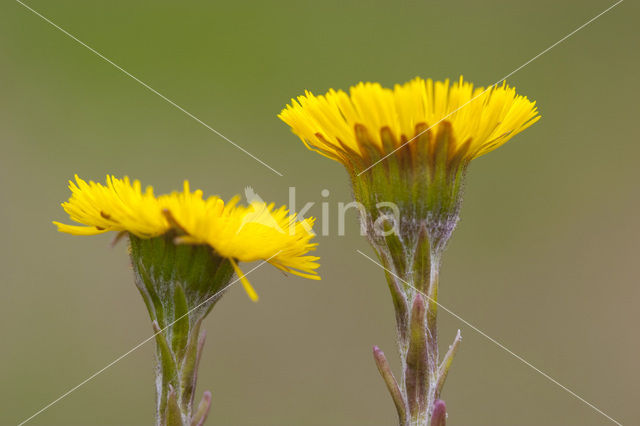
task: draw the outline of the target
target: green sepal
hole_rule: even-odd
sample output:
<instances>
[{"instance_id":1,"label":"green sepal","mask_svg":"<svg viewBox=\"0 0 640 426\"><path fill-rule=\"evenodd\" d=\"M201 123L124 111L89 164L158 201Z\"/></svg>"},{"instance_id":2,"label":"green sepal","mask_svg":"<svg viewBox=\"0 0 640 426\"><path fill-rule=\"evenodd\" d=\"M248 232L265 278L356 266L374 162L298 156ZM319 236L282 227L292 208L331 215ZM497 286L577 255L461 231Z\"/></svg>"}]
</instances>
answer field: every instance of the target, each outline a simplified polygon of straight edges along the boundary
<instances>
[{"instance_id":1,"label":"green sepal","mask_svg":"<svg viewBox=\"0 0 640 426\"><path fill-rule=\"evenodd\" d=\"M161 363L163 376L170 380L176 377L176 363L170 348L165 337L166 335L166 329L161 329L157 321L152 321L152 327L155 333L155 338L161 359Z\"/></svg>"},{"instance_id":2,"label":"green sepal","mask_svg":"<svg viewBox=\"0 0 640 426\"><path fill-rule=\"evenodd\" d=\"M429 161L431 162L430 166L431 180L437 184L442 185L446 187L447 165L448 154L450 143L450 137L451 133L450 124L445 122L441 125L440 129L437 133L433 142L430 146L430 150ZM431 191L431 194L436 195L439 191ZM435 199L432 204L436 205Z\"/></svg>"},{"instance_id":3,"label":"green sepal","mask_svg":"<svg viewBox=\"0 0 640 426\"><path fill-rule=\"evenodd\" d=\"M449 370L462 339L461 336L460 330L458 330L454 342L450 346L447 352L443 358L442 362L438 370L438 375L435 393L435 397L438 398L440 397L444 384L448 375Z\"/></svg>"},{"instance_id":4,"label":"green sepal","mask_svg":"<svg viewBox=\"0 0 640 426\"><path fill-rule=\"evenodd\" d=\"M435 273L429 285L427 304L426 322L428 332L426 337L427 339L427 345L430 349L428 353L429 363L433 376L437 373L438 356L439 356L438 350L437 331L437 319L438 305L437 301L438 297L438 278L437 273Z\"/></svg>"},{"instance_id":5,"label":"green sepal","mask_svg":"<svg viewBox=\"0 0 640 426\"><path fill-rule=\"evenodd\" d=\"M175 391L170 385L167 397L167 403L165 411L164 420L164 426L184 426L182 419L181 411L178 405L177 396Z\"/></svg>"},{"instance_id":6,"label":"green sepal","mask_svg":"<svg viewBox=\"0 0 640 426\"><path fill-rule=\"evenodd\" d=\"M145 257L141 255L140 239L136 238L130 238L130 253L134 271L136 272L135 277L136 284L142 296L152 321L156 321L163 327L165 323L164 318L164 311L162 303L160 299L153 281L149 273L150 265Z\"/></svg>"},{"instance_id":7,"label":"green sepal","mask_svg":"<svg viewBox=\"0 0 640 426\"><path fill-rule=\"evenodd\" d=\"M413 162L413 180L412 178L413 188L414 200L425 200L427 196L428 188L425 184L429 179L429 169L427 165L429 156L429 149L432 137L432 131L426 123L418 123L415 127L415 135L419 135L408 145L411 147Z\"/></svg>"},{"instance_id":8,"label":"green sepal","mask_svg":"<svg viewBox=\"0 0 640 426\"><path fill-rule=\"evenodd\" d=\"M384 238L387 251L393 262L394 270L395 273L400 276L405 276L407 265L407 260L404 245L400 239L399 234L398 236L394 231L383 237ZM385 230L386 233L389 230Z\"/></svg>"},{"instance_id":9,"label":"green sepal","mask_svg":"<svg viewBox=\"0 0 640 426\"><path fill-rule=\"evenodd\" d=\"M194 324L193 330L189 337L181 367L181 383L180 383L182 394L184 399L181 403L186 406L192 404L196 386L198 367L206 338L206 334L205 330L201 330L198 335L198 330L200 329L201 321Z\"/></svg>"},{"instance_id":10,"label":"green sepal","mask_svg":"<svg viewBox=\"0 0 640 426\"><path fill-rule=\"evenodd\" d=\"M182 357L186 348L187 342L189 338L189 326L188 307L186 297L182 286L178 283L176 283L174 289L173 297L174 301L174 319L175 323L172 326L172 348L178 359Z\"/></svg>"},{"instance_id":11,"label":"green sepal","mask_svg":"<svg viewBox=\"0 0 640 426\"><path fill-rule=\"evenodd\" d=\"M376 146L375 144L367 143L360 143L359 146L360 150L360 154L364 160L365 164L369 164L373 162L377 159L381 157L382 153ZM370 141L371 139L366 127L360 124L355 124L354 129L356 136L356 140L361 141Z\"/></svg>"},{"instance_id":12,"label":"green sepal","mask_svg":"<svg viewBox=\"0 0 640 426\"><path fill-rule=\"evenodd\" d=\"M202 313L202 316L205 317L209 314L216 302L221 298L229 283L233 277L235 272L229 260L220 258L213 273L212 281L218 283L225 283L225 285L217 291L211 302ZM206 284L203 280L200 287L200 293L206 293L205 288Z\"/></svg>"},{"instance_id":13,"label":"green sepal","mask_svg":"<svg viewBox=\"0 0 640 426\"><path fill-rule=\"evenodd\" d=\"M430 284L431 266L431 247L427 227L425 223L421 223L417 235L415 248L412 255L413 257L413 263L412 272L413 278L412 282L417 286L418 290L425 292L429 290L426 287Z\"/></svg>"},{"instance_id":14,"label":"green sepal","mask_svg":"<svg viewBox=\"0 0 640 426\"><path fill-rule=\"evenodd\" d=\"M390 368L387 360L383 352L376 346L374 346L373 351L374 359L381 375L386 384L395 405L398 414L400 425L404 425L407 419L407 404L395 378Z\"/></svg>"},{"instance_id":15,"label":"green sepal","mask_svg":"<svg viewBox=\"0 0 640 426\"><path fill-rule=\"evenodd\" d=\"M385 274L394 306L394 310L396 318L397 328L399 340L401 345L405 345L408 338L407 334L409 317L409 309L407 301L405 297L405 283L399 280L396 274L390 272L390 265L385 253L377 253L379 259L384 266Z\"/></svg>"},{"instance_id":16,"label":"green sepal","mask_svg":"<svg viewBox=\"0 0 640 426\"><path fill-rule=\"evenodd\" d=\"M381 129L380 133L381 143L382 141L383 152L389 153L393 152L399 148L396 145L395 138L390 128L386 126ZM400 166L398 161L396 161L396 158L391 158L390 161L382 161L383 165L386 167L388 175L398 175L400 172Z\"/></svg>"},{"instance_id":17,"label":"green sepal","mask_svg":"<svg viewBox=\"0 0 640 426\"><path fill-rule=\"evenodd\" d=\"M428 358L426 340L427 335L426 322L426 307L423 297L417 293L412 307L410 325L410 338L408 351L406 359L405 377L408 407L412 418L423 412L427 404L427 394L429 377Z\"/></svg>"}]
</instances>

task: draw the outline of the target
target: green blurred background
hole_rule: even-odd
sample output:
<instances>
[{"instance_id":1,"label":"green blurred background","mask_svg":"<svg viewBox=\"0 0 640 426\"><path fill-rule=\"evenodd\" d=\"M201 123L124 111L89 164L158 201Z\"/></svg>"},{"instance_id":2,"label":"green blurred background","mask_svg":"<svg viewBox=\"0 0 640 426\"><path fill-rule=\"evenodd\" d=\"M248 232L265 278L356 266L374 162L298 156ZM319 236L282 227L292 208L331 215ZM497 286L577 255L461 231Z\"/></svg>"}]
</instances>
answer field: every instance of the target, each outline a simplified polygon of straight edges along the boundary
<instances>
[{"instance_id":1,"label":"green blurred background","mask_svg":"<svg viewBox=\"0 0 640 426\"><path fill-rule=\"evenodd\" d=\"M394 407L371 359L371 345L378 344L396 364L392 307L381 270L355 251L371 252L351 211L346 236L336 237L337 202L351 200L346 175L340 165L308 151L276 116L289 99L307 89L319 92L369 79L389 85L419 76L441 79L461 75L479 85L490 85L612 4L608 1L439 1L399 2L313 1L279 2L55 1L32 0L28 4L285 175L279 177L14 1L0 5L0 174L2 237L0 248L0 425L18 423L150 335L151 327L131 276L125 246L109 247L110 235L85 238L59 234L49 221L67 219L58 204L68 197L67 180L75 174L99 181L108 173L135 177L163 192L179 188L186 177L207 193L230 197L250 185L265 199L287 204L289 186L297 187L297 207L315 200L311 214L320 215L320 201L331 203L331 235L318 237L322 282L285 278L273 268L261 268L250 276L262 299L253 305L239 286L232 289L205 323L209 337L202 364L198 393L211 388L214 398L210 425L395 425ZM462 217L443 264L440 300L445 305L625 425L640 424L640 386L638 326L640 223L638 116L638 5L628 0L507 80L538 103L543 119L502 148L472 164ZM450 425L605 425L611 422L444 311L440 315L441 344L446 347L460 327L464 338L445 390ZM153 346L148 343L31 421L32 425L145 425L153 423Z\"/></svg>"}]
</instances>

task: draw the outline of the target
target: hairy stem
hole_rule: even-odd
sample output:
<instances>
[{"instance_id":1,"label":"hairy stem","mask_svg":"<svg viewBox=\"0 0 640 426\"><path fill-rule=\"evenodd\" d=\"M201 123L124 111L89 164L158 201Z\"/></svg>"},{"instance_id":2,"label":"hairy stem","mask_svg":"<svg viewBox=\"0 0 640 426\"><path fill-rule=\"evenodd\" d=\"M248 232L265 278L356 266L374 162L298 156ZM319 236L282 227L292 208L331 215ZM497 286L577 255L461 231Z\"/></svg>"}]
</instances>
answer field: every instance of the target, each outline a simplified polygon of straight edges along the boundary
<instances>
[{"instance_id":1,"label":"hairy stem","mask_svg":"<svg viewBox=\"0 0 640 426\"><path fill-rule=\"evenodd\" d=\"M212 397L209 391L205 392L196 410L193 406L197 377L197 369L203 348L206 335L203 329L201 332L199 322L189 335L185 347L171 348L166 335L154 320L153 325L156 336L156 357L157 361L156 374L156 426L183 426L202 425L208 414Z\"/></svg>"},{"instance_id":2,"label":"hairy stem","mask_svg":"<svg viewBox=\"0 0 640 426\"><path fill-rule=\"evenodd\" d=\"M438 287L440 256L437 251L430 250L426 252L418 249L407 252L400 259L397 253L392 254L382 248L378 253L381 260L388 269L387 278L396 313L397 338L401 364L401 373L399 383L395 379L380 349L374 347L374 356L380 372L395 403L401 426L429 426L434 422L439 425L444 423L444 404L439 398L452 361L461 339L459 333L442 361L439 358L437 329ZM438 409L434 415L434 409L439 403ZM403 265L397 267L401 260ZM428 266L428 271L423 270Z\"/></svg>"}]
</instances>

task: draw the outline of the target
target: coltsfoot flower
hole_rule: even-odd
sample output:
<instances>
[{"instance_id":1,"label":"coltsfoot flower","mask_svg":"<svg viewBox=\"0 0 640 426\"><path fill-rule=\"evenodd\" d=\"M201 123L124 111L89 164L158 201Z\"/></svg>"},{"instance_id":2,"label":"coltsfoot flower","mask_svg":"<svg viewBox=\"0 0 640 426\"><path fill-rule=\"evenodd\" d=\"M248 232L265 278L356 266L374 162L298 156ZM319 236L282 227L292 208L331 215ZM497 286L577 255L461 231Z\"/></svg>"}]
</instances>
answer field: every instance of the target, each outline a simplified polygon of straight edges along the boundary
<instances>
[{"instance_id":1,"label":"coltsfoot flower","mask_svg":"<svg viewBox=\"0 0 640 426\"><path fill-rule=\"evenodd\" d=\"M139 180L130 181L128 177L119 179L109 175L106 179L106 186L92 181L86 182L75 175L76 182L70 181L69 185L72 195L62 206L71 219L84 225L71 225L55 222L59 231L75 235L94 235L112 231L128 233L141 239L146 239L171 234L175 244L208 245L214 254L229 260L236 270L252 300L257 300L257 294L237 266L237 262L248 262L263 260L286 272L312 279L320 279L316 272L318 257L305 255L318 245L310 242L314 235L312 229L314 217L299 221L294 213L290 215L284 206L274 210L274 204L252 201L249 206L238 205L239 197L235 197L227 203L215 196L204 199L201 189L191 192L187 180L182 191L156 197L150 185L143 191Z\"/></svg>"},{"instance_id":2,"label":"coltsfoot flower","mask_svg":"<svg viewBox=\"0 0 640 426\"><path fill-rule=\"evenodd\" d=\"M81 225L70 225L54 222L61 232L77 235L93 235L113 231L118 233L118 238L128 234L136 284L145 302L155 331L157 368L156 388L157 398L156 411L157 425L166 426L202 425L209 410L211 394L206 391L198 407L193 406L198 367L205 336L200 324L229 285L235 271L252 301L258 299L257 294L238 266L238 262L265 261L285 272L317 280L318 258L307 254L317 246L311 242L313 218L300 220L283 207L276 209L274 204L254 201L248 206L239 205L239 196L225 204L219 197L203 198L202 190L191 191L186 180L182 191L155 197L151 186L142 191L141 182L107 176L106 185L76 178L68 184L72 193L68 201L61 204L70 218Z\"/></svg>"},{"instance_id":3,"label":"coltsfoot flower","mask_svg":"<svg viewBox=\"0 0 640 426\"><path fill-rule=\"evenodd\" d=\"M278 115L303 141L307 147L345 165L352 182L356 200L362 203L375 221L379 216L376 206L380 201L395 202L404 214L411 211L410 220L432 217L427 224L432 235L441 246L445 243L457 219L463 179L470 161L497 148L540 119L534 103L505 84L484 89L461 79L456 83L417 79L390 89L377 83L360 83L350 89L350 93L332 90L324 95L316 96L309 92L293 101Z\"/></svg>"},{"instance_id":4,"label":"coltsfoot flower","mask_svg":"<svg viewBox=\"0 0 640 426\"><path fill-rule=\"evenodd\" d=\"M303 141L308 148L343 164L349 174L355 198L362 206L361 220L369 240L385 268L389 271L386 275L395 308L399 348L402 364L401 381L397 383L381 350L374 347L374 358L392 396L402 425L429 425L432 421L439 425L444 421L444 402L437 402L453 356L460 341L459 335L439 366L436 323L438 279L441 255L458 221L464 179L470 161L502 145L537 121L539 117L535 104L504 83L486 88L476 87L460 78L456 83L417 79L390 89L375 83L360 83L346 92L333 90L318 96L308 92L292 101L279 115Z\"/></svg>"},{"instance_id":5,"label":"coltsfoot flower","mask_svg":"<svg viewBox=\"0 0 640 426\"><path fill-rule=\"evenodd\" d=\"M309 148L349 166L361 165L363 169L383 155L394 150L431 126L431 137L416 144L414 157L432 157L435 150L430 152L419 145L434 145L433 136L444 128L456 138L447 142L449 159L456 155L467 161L487 153L505 143L514 136L536 122L539 118L535 104L504 83L487 89L474 86L460 77L459 81L452 84L448 79L443 82L416 78L402 85L395 85L393 89L385 88L377 83L360 83L350 89L350 94L332 89L324 95L316 96L307 91L304 96L300 96L284 109L279 116ZM368 139L362 139L359 131L367 133Z\"/></svg>"}]
</instances>

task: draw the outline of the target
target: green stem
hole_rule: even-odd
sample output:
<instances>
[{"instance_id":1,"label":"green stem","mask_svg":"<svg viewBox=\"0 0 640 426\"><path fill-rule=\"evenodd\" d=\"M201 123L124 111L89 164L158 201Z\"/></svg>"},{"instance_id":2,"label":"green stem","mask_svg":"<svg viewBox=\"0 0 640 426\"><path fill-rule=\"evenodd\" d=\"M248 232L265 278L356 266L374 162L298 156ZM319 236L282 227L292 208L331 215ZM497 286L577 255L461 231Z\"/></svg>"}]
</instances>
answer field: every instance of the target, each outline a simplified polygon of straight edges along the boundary
<instances>
[{"instance_id":1,"label":"green stem","mask_svg":"<svg viewBox=\"0 0 640 426\"><path fill-rule=\"evenodd\" d=\"M441 364L439 359L437 325L438 297L438 283L440 260L440 254L431 250L426 253L419 250L413 250L414 257L428 256L428 260L403 256L404 264L401 268L397 268L398 256L391 256L383 250L378 250L379 257L391 272L386 275L396 310L396 321L401 367L400 380L397 384L380 350L376 347L373 352L377 365L395 403L401 426L430 426L433 420L434 407L440 395L453 358L460 342L459 332ZM425 264L429 266L428 273L417 273L416 268L424 268Z\"/></svg>"},{"instance_id":2,"label":"green stem","mask_svg":"<svg viewBox=\"0 0 640 426\"><path fill-rule=\"evenodd\" d=\"M197 370L204 344L206 334L204 330L200 331L200 320L190 332L185 346L176 351L170 347L166 332L161 329L154 320L153 325L156 336L156 358L157 362L156 375L156 426L187 426L203 424L210 408L211 394L206 391L196 411L193 407L197 377Z\"/></svg>"},{"instance_id":3,"label":"green stem","mask_svg":"<svg viewBox=\"0 0 640 426\"><path fill-rule=\"evenodd\" d=\"M416 426L424 426L429 425L435 399L435 385L437 381L438 367L437 304L439 259L430 253L430 273L426 282L408 282L406 296L409 303L414 308L410 311L409 330L403 332L409 339L408 345L409 349L406 353L401 353L405 358L403 363L405 367L405 392L410 410L410 416L407 420L407 425ZM418 291L414 289L425 289L425 291Z\"/></svg>"}]
</instances>

